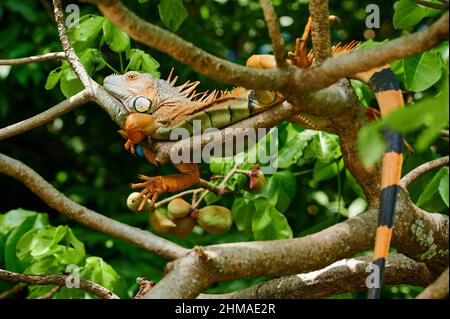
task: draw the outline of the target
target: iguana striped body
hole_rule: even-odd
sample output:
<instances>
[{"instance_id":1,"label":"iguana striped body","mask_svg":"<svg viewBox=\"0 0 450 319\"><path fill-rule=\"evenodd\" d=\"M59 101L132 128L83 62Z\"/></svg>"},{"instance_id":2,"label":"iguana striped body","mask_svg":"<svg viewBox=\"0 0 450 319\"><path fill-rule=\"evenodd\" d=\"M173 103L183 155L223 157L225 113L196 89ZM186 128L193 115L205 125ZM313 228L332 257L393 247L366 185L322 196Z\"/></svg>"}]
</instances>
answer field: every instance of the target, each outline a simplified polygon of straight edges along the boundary
<instances>
[{"instance_id":1,"label":"iguana striped body","mask_svg":"<svg viewBox=\"0 0 450 319\"><path fill-rule=\"evenodd\" d=\"M284 100L278 93L265 91L256 91L237 88L229 92L217 92L196 94L194 90L198 86L199 82L189 82L175 87L177 76L172 80L170 74L167 80L157 79L148 74L141 74L137 72L129 72L123 75L112 75L105 78L104 86L108 91L122 102L130 113L124 127L127 142L124 147L134 152L134 145L148 137L159 140L168 140L172 131L176 128L185 128L192 134L193 120L200 120L202 131L208 128L223 128L270 108ZM379 296L384 266L391 240L396 197L401 174L403 139L401 135L386 128L384 133L388 146L382 163L381 204L375 244L374 265L379 267L380 277L376 287L369 290L368 298L378 298ZM149 198L153 204L162 192L177 192L198 182L199 172L197 165L192 163L173 164L180 170L179 174L168 176L159 176L153 177L139 176L144 182L130 185L134 188L144 188L136 200L144 195L140 210ZM369 85L375 94L382 116L395 109L403 106L403 98L397 81L388 65L368 71L356 74L355 78ZM309 67L313 62L314 56L306 51L305 36L297 44L295 53L289 56L291 64L304 68ZM247 62L247 66L263 68L274 68L276 64L273 56L266 55L262 56L252 56ZM358 43L353 42L347 45L333 47L334 55L351 51ZM144 154L150 162L156 164L155 155L144 147Z\"/></svg>"}]
</instances>

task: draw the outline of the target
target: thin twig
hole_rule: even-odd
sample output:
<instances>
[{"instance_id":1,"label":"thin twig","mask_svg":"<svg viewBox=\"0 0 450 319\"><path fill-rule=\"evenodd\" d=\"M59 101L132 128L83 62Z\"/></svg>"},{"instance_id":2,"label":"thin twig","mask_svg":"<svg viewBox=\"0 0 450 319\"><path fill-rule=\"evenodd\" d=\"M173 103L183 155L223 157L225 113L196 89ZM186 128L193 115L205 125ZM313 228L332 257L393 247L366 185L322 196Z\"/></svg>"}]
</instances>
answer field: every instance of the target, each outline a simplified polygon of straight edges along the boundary
<instances>
[{"instance_id":1,"label":"thin twig","mask_svg":"<svg viewBox=\"0 0 450 319\"><path fill-rule=\"evenodd\" d=\"M22 58L12 59L0 59L0 65L19 65L45 61L52 60L56 60L65 59L66 57L65 53L63 52L50 52L52 53L41 54L43 55L31 56Z\"/></svg>"},{"instance_id":2,"label":"thin twig","mask_svg":"<svg viewBox=\"0 0 450 319\"><path fill-rule=\"evenodd\" d=\"M134 244L141 248L155 253L167 259L175 259L186 254L188 250L178 245L139 228L130 226L109 218L74 202L56 189L32 169L19 161L0 153L0 172L8 175L20 181L21 182L51 207L70 218L80 223L99 231Z\"/></svg>"},{"instance_id":3,"label":"thin twig","mask_svg":"<svg viewBox=\"0 0 450 319\"><path fill-rule=\"evenodd\" d=\"M447 10L449 7L448 3L443 2L444 4L433 3L428 1L422 0L412 0L416 3L423 6L435 9L442 10Z\"/></svg>"},{"instance_id":4,"label":"thin twig","mask_svg":"<svg viewBox=\"0 0 450 319\"><path fill-rule=\"evenodd\" d=\"M50 285L65 286L67 275L36 275L22 274L0 269L0 279L13 282L23 282L31 284L44 285ZM119 299L119 297L112 292L101 286L93 282L86 280L80 280L80 285L79 289L81 289L98 297L104 299Z\"/></svg>"},{"instance_id":5,"label":"thin twig","mask_svg":"<svg viewBox=\"0 0 450 319\"><path fill-rule=\"evenodd\" d=\"M0 140L8 138L28 131L34 128L38 127L47 123L79 107L92 99L88 93L87 90L83 90L75 95L59 103L51 108L32 117L0 129Z\"/></svg>"},{"instance_id":6,"label":"thin twig","mask_svg":"<svg viewBox=\"0 0 450 319\"><path fill-rule=\"evenodd\" d=\"M287 66L284 49L284 41L282 35L281 37L280 28L277 15L272 4L270 0L260 0L260 4L263 10L265 20L268 28L268 32L270 37L272 41L273 50L276 62L278 67L282 68Z\"/></svg>"},{"instance_id":7,"label":"thin twig","mask_svg":"<svg viewBox=\"0 0 450 319\"><path fill-rule=\"evenodd\" d=\"M410 172L401 179L400 186L406 189L413 182L418 178L429 171L433 169L441 167L449 164L449 156L445 156L425 163L417 167Z\"/></svg>"},{"instance_id":8,"label":"thin twig","mask_svg":"<svg viewBox=\"0 0 450 319\"><path fill-rule=\"evenodd\" d=\"M64 14L62 9L61 0L53 0L55 19L57 26L60 40L68 62L86 89L92 90L91 85L91 80L84 66L80 61L76 54L74 49L70 42L65 25Z\"/></svg>"},{"instance_id":9,"label":"thin twig","mask_svg":"<svg viewBox=\"0 0 450 319\"><path fill-rule=\"evenodd\" d=\"M203 190L203 188L196 188L198 189L193 189L184 191L170 197L164 199L154 204L153 208L155 209L158 208L171 201L174 199L181 197L188 194L192 194L194 195L199 192ZM150 203L150 200L147 201Z\"/></svg>"}]
</instances>

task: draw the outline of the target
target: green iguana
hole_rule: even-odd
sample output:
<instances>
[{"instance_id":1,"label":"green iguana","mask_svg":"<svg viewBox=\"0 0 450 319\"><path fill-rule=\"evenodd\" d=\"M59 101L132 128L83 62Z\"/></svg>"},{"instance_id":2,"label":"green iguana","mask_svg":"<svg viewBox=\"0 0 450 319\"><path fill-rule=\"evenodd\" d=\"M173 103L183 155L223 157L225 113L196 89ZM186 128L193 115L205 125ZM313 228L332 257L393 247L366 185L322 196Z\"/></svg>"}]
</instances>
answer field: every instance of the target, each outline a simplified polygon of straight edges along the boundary
<instances>
[{"instance_id":1,"label":"green iguana","mask_svg":"<svg viewBox=\"0 0 450 319\"><path fill-rule=\"evenodd\" d=\"M236 88L229 92L216 92L196 94L194 90L200 82L189 82L175 87L177 77L172 79L172 71L167 80L156 79L150 75L131 71L123 75L111 75L105 78L104 85L106 90L122 102L130 113L125 122L123 135L128 139L124 147L134 153L134 146L147 138L167 141L173 128L184 128L192 132L192 120L201 120L201 130L213 127L219 129L254 115L284 101L282 95L275 92L247 90L243 88ZM369 298L378 298L383 276L383 271L391 240L396 197L401 172L402 162L403 136L386 128L385 135L388 145L383 161L380 214L376 235L374 258L374 264L378 267L380 275L373 288L369 288ZM165 192L176 192L197 183L199 179L199 169L195 163L179 163L175 165L181 173L175 175L150 177L141 175L137 176L144 182L131 184L131 188L144 188L134 200L144 197L139 208L140 211L150 198L153 205L158 196ZM389 66L385 65L353 76L369 85L375 94L382 116L395 109L403 106L403 98L398 82ZM310 18L302 38L297 40L294 53L289 53L289 62L297 67L308 68L314 61L313 53L307 53L306 42L311 26ZM248 67L271 68L276 67L275 58L270 55L254 55L247 62ZM351 51L358 43L353 42L343 46L339 45L333 48L334 55ZM144 147L142 152L151 163L156 164L155 155L148 149Z\"/></svg>"}]
</instances>

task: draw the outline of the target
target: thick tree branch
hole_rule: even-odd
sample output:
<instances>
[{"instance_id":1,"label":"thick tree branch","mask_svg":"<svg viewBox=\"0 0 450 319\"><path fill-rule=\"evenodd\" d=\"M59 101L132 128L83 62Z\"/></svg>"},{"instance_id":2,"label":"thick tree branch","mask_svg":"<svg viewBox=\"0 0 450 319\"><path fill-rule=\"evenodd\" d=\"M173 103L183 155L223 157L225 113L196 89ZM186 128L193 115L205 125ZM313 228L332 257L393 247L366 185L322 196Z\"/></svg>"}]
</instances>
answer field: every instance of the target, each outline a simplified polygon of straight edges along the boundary
<instances>
[{"instance_id":1,"label":"thick tree branch","mask_svg":"<svg viewBox=\"0 0 450 319\"><path fill-rule=\"evenodd\" d=\"M422 52L427 51L448 38L449 28L449 14L445 13L432 25L428 28L422 31L400 37L379 46L367 48L359 50L327 59L322 65L309 68L304 70L303 72L297 71L293 74L293 80L289 81L290 85L291 94L296 96L296 92L302 92L320 89L329 85L346 76L350 77L358 72L362 72L387 63Z\"/></svg>"},{"instance_id":2,"label":"thick tree branch","mask_svg":"<svg viewBox=\"0 0 450 319\"><path fill-rule=\"evenodd\" d=\"M311 34L313 46L314 55L316 63L320 64L332 55L331 47L330 28L329 15L328 4L328 0L310 0L309 7L312 23L311 30Z\"/></svg>"},{"instance_id":3,"label":"thick tree branch","mask_svg":"<svg viewBox=\"0 0 450 319\"><path fill-rule=\"evenodd\" d=\"M287 84L288 78L288 73L287 69L280 69L278 70L249 68L232 63L208 53L170 32L148 22L140 18L134 13L129 10L119 1L107 1L83 0L87 2L95 3L103 14L115 24L130 35L134 40L159 50L168 54L199 72L221 81L246 86L249 81L256 86L262 88L275 88L282 87Z\"/></svg>"},{"instance_id":4,"label":"thick tree branch","mask_svg":"<svg viewBox=\"0 0 450 319\"><path fill-rule=\"evenodd\" d=\"M131 243L139 247L148 251L153 252L165 258L170 259L178 258L186 254L188 250L169 241L159 237L147 231L118 222L74 202L61 193L39 175L33 170L21 162L0 153L0 172L8 175L20 181L34 193L43 200L51 207L70 218L80 223L99 231Z\"/></svg>"},{"instance_id":5,"label":"thick tree branch","mask_svg":"<svg viewBox=\"0 0 450 319\"><path fill-rule=\"evenodd\" d=\"M42 285L48 285L65 286L67 275L38 275L22 274L0 269L0 279L4 280L18 283L23 282L31 284ZM80 285L79 289L81 289L98 297L102 299L119 299L119 297L112 292L101 286L93 282L85 280L80 280Z\"/></svg>"},{"instance_id":6,"label":"thick tree branch","mask_svg":"<svg viewBox=\"0 0 450 319\"><path fill-rule=\"evenodd\" d=\"M365 256L351 259L346 259L338 261L322 269L308 273L300 274L273 279L245 289L225 294L202 294L197 298L204 299L216 298L223 299L267 299L280 298L284 299L289 298L322 298L343 293L362 290L366 289L365 280L368 275L367 268L372 262L371 257ZM428 285L433 279L433 276L424 263L417 262L400 254L391 254L388 258L386 265L383 283L384 285L395 284L410 284L424 286Z\"/></svg>"},{"instance_id":7,"label":"thick tree branch","mask_svg":"<svg viewBox=\"0 0 450 319\"><path fill-rule=\"evenodd\" d=\"M91 100L91 98L86 89L61 102L49 109L30 118L0 129L0 140L8 138L28 131L32 129L45 124L77 108L82 105Z\"/></svg>"},{"instance_id":8,"label":"thick tree branch","mask_svg":"<svg viewBox=\"0 0 450 319\"><path fill-rule=\"evenodd\" d=\"M285 90L289 97L296 96L299 100L303 94L326 87L343 77L351 76L359 72L365 71L392 61L419 53L430 49L448 37L448 13L444 14L441 18L426 30L404 36L379 46L365 49L336 57L328 59L321 65L305 70L292 67L281 69L269 69L261 70L240 66L216 57L196 47L191 43L187 42L174 34L145 21L129 10L119 0L83 0L96 4L105 16L127 33L135 40L166 53L197 71L217 80L256 89ZM298 101L288 100L296 105Z\"/></svg>"},{"instance_id":9,"label":"thick tree branch","mask_svg":"<svg viewBox=\"0 0 450 319\"><path fill-rule=\"evenodd\" d=\"M445 156L425 163L417 167L410 172L402 178L401 183L401 187L406 188L404 189L408 188L411 183L412 183L421 176L426 173L433 169L441 167L449 164L449 156Z\"/></svg>"},{"instance_id":10,"label":"thick tree branch","mask_svg":"<svg viewBox=\"0 0 450 319\"><path fill-rule=\"evenodd\" d=\"M260 4L263 10L264 16L268 29L269 35L272 41L272 45L275 58L278 68L286 67L287 65L285 57L284 46L284 41L280 33L280 28L277 15L272 5L270 0L260 0Z\"/></svg>"},{"instance_id":11,"label":"thick tree branch","mask_svg":"<svg viewBox=\"0 0 450 319\"><path fill-rule=\"evenodd\" d=\"M375 230L377 223L378 210L373 209L356 217L330 227L314 234L299 238L283 240L222 244L204 247L201 253L194 251L172 263L169 272L158 284L145 294L145 298L194 298L207 287L218 281L265 276L277 277L318 270L340 259L348 258L373 246ZM448 217L440 214L430 214L415 210L414 206L405 191L400 190L393 238L393 245L401 253L415 260L423 261L432 272L440 272L448 266ZM190 278L190 283L185 282L184 278Z\"/></svg>"},{"instance_id":12,"label":"thick tree branch","mask_svg":"<svg viewBox=\"0 0 450 319\"><path fill-rule=\"evenodd\" d=\"M449 294L449 268L447 268L438 278L421 293L417 296L417 299L441 299L448 298Z\"/></svg>"},{"instance_id":13,"label":"thick tree branch","mask_svg":"<svg viewBox=\"0 0 450 319\"><path fill-rule=\"evenodd\" d=\"M57 26L60 40L68 62L71 66L78 77L86 89L90 91L91 89L91 80L84 66L80 61L75 52L72 46L68 37L65 25L64 14L62 9L61 0L53 0L55 19Z\"/></svg>"},{"instance_id":14,"label":"thick tree branch","mask_svg":"<svg viewBox=\"0 0 450 319\"><path fill-rule=\"evenodd\" d=\"M52 60L56 60L65 59L66 57L65 53L63 52L50 52L52 53L41 54L43 55L31 56L22 58L12 59L0 59L0 65L19 65L45 61Z\"/></svg>"}]
</instances>

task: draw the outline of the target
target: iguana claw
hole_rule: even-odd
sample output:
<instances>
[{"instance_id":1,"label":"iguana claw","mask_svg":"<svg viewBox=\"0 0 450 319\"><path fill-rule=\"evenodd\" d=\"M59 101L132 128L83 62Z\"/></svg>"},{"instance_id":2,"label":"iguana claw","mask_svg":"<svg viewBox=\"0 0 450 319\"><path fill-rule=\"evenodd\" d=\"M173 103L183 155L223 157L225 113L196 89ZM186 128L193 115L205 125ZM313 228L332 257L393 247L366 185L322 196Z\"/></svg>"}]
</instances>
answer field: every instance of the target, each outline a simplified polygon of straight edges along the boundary
<instances>
[{"instance_id":1,"label":"iguana claw","mask_svg":"<svg viewBox=\"0 0 450 319\"><path fill-rule=\"evenodd\" d=\"M140 183L133 183L129 185L133 189L145 187L132 201L133 202L137 201L139 198L144 197L138 209L140 212L144 207L146 202L151 198L151 205L154 205L159 195L167 191L167 187L162 176L151 177L143 175L138 175L138 178L144 181Z\"/></svg>"}]
</instances>

